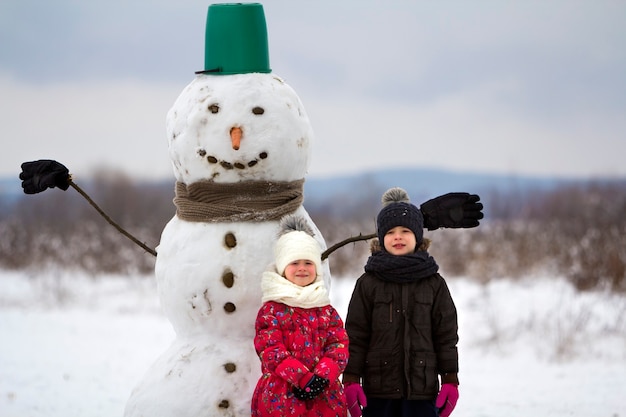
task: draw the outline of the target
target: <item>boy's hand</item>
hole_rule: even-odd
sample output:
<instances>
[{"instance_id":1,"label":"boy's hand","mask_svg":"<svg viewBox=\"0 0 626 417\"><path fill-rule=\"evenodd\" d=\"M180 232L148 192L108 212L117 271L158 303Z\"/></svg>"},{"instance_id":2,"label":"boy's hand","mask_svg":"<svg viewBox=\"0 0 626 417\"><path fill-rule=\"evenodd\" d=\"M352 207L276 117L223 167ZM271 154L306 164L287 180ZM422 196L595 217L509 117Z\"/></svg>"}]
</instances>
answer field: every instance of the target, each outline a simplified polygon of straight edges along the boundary
<instances>
[{"instance_id":1,"label":"boy's hand","mask_svg":"<svg viewBox=\"0 0 626 417\"><path fill-rule=\"evenodd\" d=\"M458 400L459 396L458 388L456 384L444 383L441 387L440 391L436 399L436 406L439 410L439 417L447 417L451 414L455 407Z\"/></svg>"},{"instance_id":2,"label":"boy's hand","mask_svg":"<svg viewBox=\"0 0 626 417\"><path fill-rule=\"evenodd\" d=\"M367 407L367 402L365 394L362 387L359 383L355 382L349 382L344 384L344 391L346 396L346 400L348 404L348 409L351 417L362 417L362 407Z\"/></svg>"},{"instance_id":3,"label":"boy's hand","mask_svg":"<svg viewBox=\"0 0 626 417\"><path fill-rule=\"evenodd\" d=\"M479 220L485 216L482 214L483 204L479 202L480 198L478 195L474 194L454 192L446 194L427 201L420 206L424 219L424 227L431 231L442 227L447 228L472 228L479 225Z\"/></svg>"}]
</instances>

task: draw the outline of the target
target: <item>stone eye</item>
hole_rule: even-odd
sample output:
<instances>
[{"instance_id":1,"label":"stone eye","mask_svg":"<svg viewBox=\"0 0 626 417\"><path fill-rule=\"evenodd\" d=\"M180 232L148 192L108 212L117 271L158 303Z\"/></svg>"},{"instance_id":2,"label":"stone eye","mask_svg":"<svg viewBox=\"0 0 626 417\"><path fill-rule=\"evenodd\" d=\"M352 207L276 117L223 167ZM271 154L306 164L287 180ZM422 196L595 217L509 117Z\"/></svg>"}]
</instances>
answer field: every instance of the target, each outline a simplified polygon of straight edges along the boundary
<instances>
[{"instance_id":1,"label":"stone eye","mask_svg":"<svg viewBox=\"0 0 626 417\"><path fill-rule=\"evenodd\" d=\"M256 115L259 115L264 114L264 109L261 107L257 107L259 106L252 108L252 113Z\"/></svg>"},{"instance_id":2,"label":"stone eye","mask_svg":"<svg viewBox=\"0 0 626 417\"><path fill-rule=\"evenodd\" d=\"M208 106L208 110L212 113L215 114L219 112L219 105L215 104L212 104Z\"/></svg>"}]
</instances>

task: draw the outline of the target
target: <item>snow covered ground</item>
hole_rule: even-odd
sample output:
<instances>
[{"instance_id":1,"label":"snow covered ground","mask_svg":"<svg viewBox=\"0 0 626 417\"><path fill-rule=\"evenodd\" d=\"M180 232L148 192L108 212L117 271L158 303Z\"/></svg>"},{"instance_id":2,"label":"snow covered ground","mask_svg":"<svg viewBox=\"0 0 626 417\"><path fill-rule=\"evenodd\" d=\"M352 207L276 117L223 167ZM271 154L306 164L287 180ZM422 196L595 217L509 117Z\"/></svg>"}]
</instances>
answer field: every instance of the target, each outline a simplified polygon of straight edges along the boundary
<instances>
[{"instance_id":1,"label":"snow covered ground","mask_svg":"<svg viewBox=\"0 0 626 417\"><path fill-rule=\"evenodd\" d=\"M602 293L577 293L561 279L538 278L515 282L502 280L483 285L459 278L448 278L459 312L461 374L460 399L453 417L516 417L543 416L626 417L626 298ZM153 278L147 277L120 278L101 276L94 279L64 271L50 271L43 275L0 271L0 417L105 417L122 416L125 403L132 389L155 359L168 347L175 335L160 309ZM352 280L335 278L331 292L333 303L344 316L353 285Z\"/></svg>"}]
</instances>

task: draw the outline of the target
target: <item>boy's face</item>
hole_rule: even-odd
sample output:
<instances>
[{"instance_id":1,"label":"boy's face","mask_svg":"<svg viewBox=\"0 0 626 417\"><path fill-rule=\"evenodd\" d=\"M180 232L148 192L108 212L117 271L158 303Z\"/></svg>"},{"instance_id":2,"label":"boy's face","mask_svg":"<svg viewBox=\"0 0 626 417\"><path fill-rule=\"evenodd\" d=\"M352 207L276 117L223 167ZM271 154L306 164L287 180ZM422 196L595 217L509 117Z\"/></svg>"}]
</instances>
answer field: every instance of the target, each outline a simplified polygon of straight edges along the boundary
<instances>
[{"instance_id":1,"label":"boy's face","mask_svg":"<svg viewBox=\"0 0 626 417\"><path fill-rule=\"evenodd\" d=\"M314 262L309 260L296 260L288 264L285 269L284 274L286 279L294 284L301 286L306 286L314 282L316 278L316 267Z\"/></svg>"},{"instance_id":2,"label":"boy's face","mask_svg":"<svg viewBox=\"0 0 626 417\"><path fill-rule=\"evenodd\" d=\"M387 232L384 237L384 247L387 252L393 255L404 255L413 253L415 251L417 243L414 233L408 228L401 226L396 226Z\"/></svg>"}]
</instances>

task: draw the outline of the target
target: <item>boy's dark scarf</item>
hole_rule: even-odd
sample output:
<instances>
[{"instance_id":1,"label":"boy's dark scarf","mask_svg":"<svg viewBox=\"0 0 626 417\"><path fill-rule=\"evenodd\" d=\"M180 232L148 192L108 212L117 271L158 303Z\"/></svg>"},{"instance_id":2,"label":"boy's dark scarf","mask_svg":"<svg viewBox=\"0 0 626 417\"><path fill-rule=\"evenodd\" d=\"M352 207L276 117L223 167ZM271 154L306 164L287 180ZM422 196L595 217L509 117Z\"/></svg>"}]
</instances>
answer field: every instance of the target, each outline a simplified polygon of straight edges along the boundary
<instances>
[{"instance_id":1,"label":"boy's dark scarf","mask_svg":"<svg viewBox=\"0 0 626 417\"><path fill-rule=\"evenodd\" d=\"M181 182L176 182L176 195L174 199L174 203L177 209L177 216L183 220L199 222L241 222L246 221L257 222L273 220L278 220L287 214L295 212L303 203L303 187L304 179L289 182L249 181L234 183L217 183L210 181L201 181L187 185Z\"/></svg>"},{"instance_id":2,"label":"boy's dark scarf","mask_svg":"<svg viewBox=\"0 0 626 417\"><path fill-rule=\"evenodd\" d=\"M399 283L406 283L418 280L434 274L438 271L438 266L434 258L425 251L420 251L406 255L396 256L382 250L373 253L368 259L365 267L365 271L374 275L384 281Z\"/></svg>"}]
</instances>

